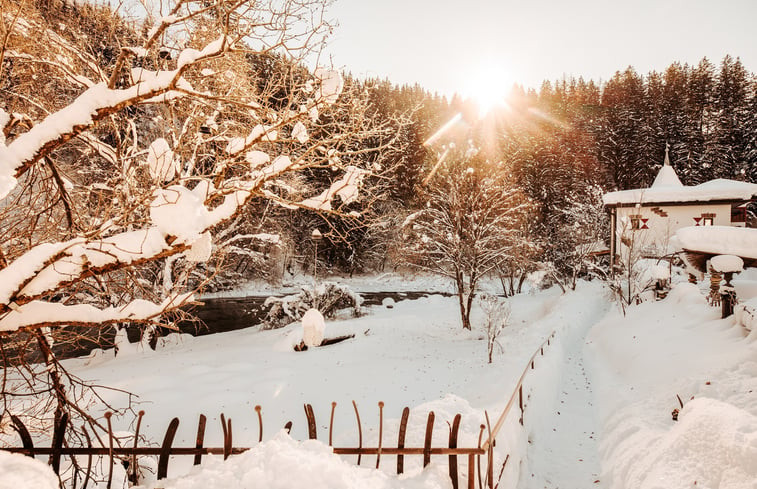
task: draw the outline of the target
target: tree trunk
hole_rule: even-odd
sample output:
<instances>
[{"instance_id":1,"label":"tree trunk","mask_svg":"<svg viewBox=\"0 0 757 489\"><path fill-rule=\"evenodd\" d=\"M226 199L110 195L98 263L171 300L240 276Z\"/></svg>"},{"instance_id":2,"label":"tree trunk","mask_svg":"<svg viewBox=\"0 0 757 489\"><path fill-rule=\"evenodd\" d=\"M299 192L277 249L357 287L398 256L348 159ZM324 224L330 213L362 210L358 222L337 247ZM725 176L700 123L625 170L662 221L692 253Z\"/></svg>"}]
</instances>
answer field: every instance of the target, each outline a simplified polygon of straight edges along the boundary
<instances>
[{"instance_id":1,"label":"tree trunk","mask_svg":"<svg viewBox=\"0 0 757 489\"><path fill-rule=\"evenodd\" d=\"M462 325L464 329L471 329L468 312L466 310L466 302L464 296L464 290L465 288L464 279L461 273L457 272L456 271L455 278L458 299L461 317Z\"/></svg>"}]
</instances>

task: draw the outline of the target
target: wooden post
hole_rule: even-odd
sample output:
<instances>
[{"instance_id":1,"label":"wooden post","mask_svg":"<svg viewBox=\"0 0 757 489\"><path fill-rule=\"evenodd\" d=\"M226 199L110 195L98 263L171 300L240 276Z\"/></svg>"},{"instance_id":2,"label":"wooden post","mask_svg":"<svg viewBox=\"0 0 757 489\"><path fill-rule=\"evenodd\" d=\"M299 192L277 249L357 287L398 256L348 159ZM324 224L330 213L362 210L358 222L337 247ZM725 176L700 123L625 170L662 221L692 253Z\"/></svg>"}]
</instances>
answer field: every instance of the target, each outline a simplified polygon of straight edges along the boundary
<instances>
[{"instance_id":1,"label":"wooden post","mask_svg":"<svg viewBox=\"0 0 757 489\"><path fill-rule=\"evenodd\" d=\"M170 455L171 447L179 425L179 419L174 417L171 421L164 437L158 461L158 468L157 479L160 480L167 477L167 471Z\"/></svg>"},{"instance_id":2,"label":"wooden post","mask_svg":"<svg viewBox=\"0 0 757 489\"><path fill-rule=\"evenodd\" d=\"M64 436L67 425L68 418L68 414L64 412L61 417L55 425L52 443L53 452L50 456L50 464L55 474L59 476L60 468L60 461L61 455L60 450L63 444Z\"/></svg>"},{"instance_id":3,"label":"wooden post","mask_svg":"<svg viewBox=\"0 0 757 489\"><path fill-rule=\"evenodd\" d=\"M399 450L405 447L405 438L409 415L409 407L404 407L399 428L398 445ZM404 456L400 453L398 453L397 458L397 474L402 474L404 470Z\"/></svg>"},{"instance_id":4,"label":"wooden post","mask_svg":"<svg viewBox=\"0 0 757 489\"><path fill-rule=\"evenodd\" d=\"M433 429L434 420L435 416L433 410L428 415L425 437L424 447L424 451L423 456L424 456L423 465L424 469L430 462L431 453L431 448Z\"/></svg>"},{"instance_id":5,"label":"wooden post","mask_svg":"<svg viewBox=\"0 0 757 489\"><path fill-rule=\"evenodd\" d=\"M458 476L457 455L449 455L449 474L452 481L453 489L458 489L459 485ZM454 419L450 430L449 443L449 448L457 448L457 440L459 428L461 420L461 414L457 414Z\"/></svg>"},{"instance_id":6,"label":"wooden post","mask_svg":"<svg viewBox=\"0 0 757 489\"><path fill-rule=\"evenodd\" d=\"M206 416L201 413L199 417L195 448L200 449L203 447L204 440L204 436L206 424ZM202 453L195 453L193 464L196 465L200 465L202 457Z\"/></svg>"}]
</instances>

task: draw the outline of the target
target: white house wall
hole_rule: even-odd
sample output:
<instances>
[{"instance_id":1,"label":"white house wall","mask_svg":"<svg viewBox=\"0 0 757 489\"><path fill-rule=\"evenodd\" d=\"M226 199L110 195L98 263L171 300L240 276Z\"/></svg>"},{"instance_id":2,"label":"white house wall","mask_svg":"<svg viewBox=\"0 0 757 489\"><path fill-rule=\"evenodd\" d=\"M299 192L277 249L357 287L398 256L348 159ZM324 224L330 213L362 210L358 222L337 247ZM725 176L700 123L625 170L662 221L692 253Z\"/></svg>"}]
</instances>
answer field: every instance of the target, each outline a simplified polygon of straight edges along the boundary
<instances>
[{"instance_id":1,"label":"white house wall","mask_svg":"<svg viewBox=\"0 0 757 489\"><path fill-rule=\"evenodd\" d=\"M659 205L642 205L638 207L616 207L617 216L616 221L616 249L622 260L627 256L629 251L622 238L626 237L626 242L631 242L634 250L648 256L661 256L676 250L670 249L669 242L670 238L680 228L697 225L694 217L698 218L705 214L713 214L713 225L731 226L731 204L705 204L703 205L675 205L671 206ZM646 229L631 230L631 216L638 216L646 220Z\"/></svg>"}]
</instances>

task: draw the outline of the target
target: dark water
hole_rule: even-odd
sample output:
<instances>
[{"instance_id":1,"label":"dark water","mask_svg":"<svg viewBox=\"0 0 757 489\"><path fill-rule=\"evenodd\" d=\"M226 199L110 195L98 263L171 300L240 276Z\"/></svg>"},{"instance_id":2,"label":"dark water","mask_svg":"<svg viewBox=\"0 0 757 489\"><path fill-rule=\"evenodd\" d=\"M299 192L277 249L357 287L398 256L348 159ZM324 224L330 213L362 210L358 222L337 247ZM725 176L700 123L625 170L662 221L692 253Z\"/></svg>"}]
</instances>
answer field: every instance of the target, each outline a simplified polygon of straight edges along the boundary
<instances>
[{"instance_id":1,"label":"dark water","mask_svg":"<svg viewBox=\"0 0 757 489\"><path fill-rule=\"evenodd\" d=\"M255 326L261 323L265 317L268 308L263 305L269 296L230 297L203 299L204 306L194 306L189 311L200 321L183 321L176 325L181 332L198 336L231 331ZM86 331L82 328L71 327L66 329L68 333L82 338L75 342L61 342L52 347L59 359L78 357L87 355L96 348L113 348L115 332L113 328L91 328ZM418 291L408 292L365 292L359 293L363 299L363 307L380 305L384 299L390 298L397 302L405 300L415 300L435 294L449 296L449 293ZM127 331L129 339L132 343L140 341L141 331L140 326L128 326ZM165 335L175 331L163 328L160 334Z\"/></svg>"},{"instance_id":2,"label":"dark water","mask_svg":"<svg viewBox=\"0 0 757 489\"><path fill-rule=\"evenodd\" d=\"M198 327L194 324L181 326L182 331L192 334L199 335L230 331L254 326L262 322L267 312L267 308L263 305L268 296L248 296L237 298L225 298L203 299L204 305L193 310L193 314L203 321L207 327ZM437 293L417 291L410 292L363 292L359 293L363 300L363 306L371 306L380 305L384 299L391 298L396 302L404 300L414 300ZM185 326L189 329L197 329L197 331L184 330Z\"/></svg>"}]
</instances>

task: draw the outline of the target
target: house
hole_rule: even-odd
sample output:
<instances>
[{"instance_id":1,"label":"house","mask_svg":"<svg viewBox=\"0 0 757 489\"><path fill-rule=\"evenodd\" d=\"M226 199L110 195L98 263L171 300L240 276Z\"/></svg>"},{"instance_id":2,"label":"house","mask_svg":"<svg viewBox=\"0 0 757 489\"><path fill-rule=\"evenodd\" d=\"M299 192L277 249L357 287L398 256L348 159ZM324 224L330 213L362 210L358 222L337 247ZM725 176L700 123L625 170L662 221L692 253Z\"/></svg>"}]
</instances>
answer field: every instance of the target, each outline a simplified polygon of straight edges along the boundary
<instances>
[{"instance_id":1,"label":"house","mask_svg":"<svg viewBox=\"0 0 757 489\"><path fill-rule=\"evenodd\" d=\"M670 239L678 229L691 226L728 226L745 227L747 220L747 205L757 199L757 184L726 179L717 179L693 186L683 185L672 167L666 150L664 163L650 188L642 189L633 189L608 193L603 196L603 201L611 216L611 231L610 254L613 265L619 257L625 257L632 253L645 257L661 257L677 251L670 245Z\"/></svg>"}]
</instances>

